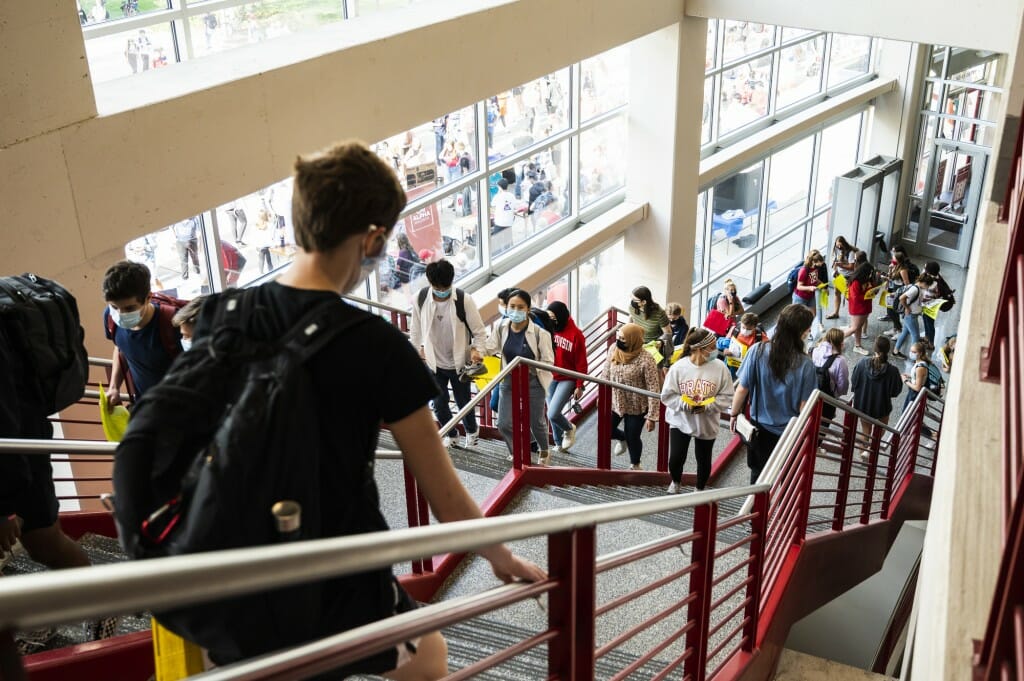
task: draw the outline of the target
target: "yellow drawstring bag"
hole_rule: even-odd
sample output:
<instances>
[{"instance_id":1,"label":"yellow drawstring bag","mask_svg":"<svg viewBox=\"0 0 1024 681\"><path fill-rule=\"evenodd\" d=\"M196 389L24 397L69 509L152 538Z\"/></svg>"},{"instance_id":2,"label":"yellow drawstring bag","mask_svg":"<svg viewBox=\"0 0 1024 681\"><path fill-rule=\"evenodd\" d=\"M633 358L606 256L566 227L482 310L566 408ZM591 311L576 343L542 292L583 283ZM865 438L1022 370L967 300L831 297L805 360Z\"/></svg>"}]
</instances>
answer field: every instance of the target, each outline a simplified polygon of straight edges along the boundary
<instances>
[{"instance_id":1,"label":"yellow drawstring bag","mask_svg":"<svg viewBox=\"0 0 1024 681\"><path fill-rule=\"evenodd\" d=\"M121 442L127 428L130 416L128 410L122 405L115 406L112 410L108 410L108 406L107 397L102 384L99 384L99 403L101 422L106 439L110 442Z\"/></svg>"}]
</instances>

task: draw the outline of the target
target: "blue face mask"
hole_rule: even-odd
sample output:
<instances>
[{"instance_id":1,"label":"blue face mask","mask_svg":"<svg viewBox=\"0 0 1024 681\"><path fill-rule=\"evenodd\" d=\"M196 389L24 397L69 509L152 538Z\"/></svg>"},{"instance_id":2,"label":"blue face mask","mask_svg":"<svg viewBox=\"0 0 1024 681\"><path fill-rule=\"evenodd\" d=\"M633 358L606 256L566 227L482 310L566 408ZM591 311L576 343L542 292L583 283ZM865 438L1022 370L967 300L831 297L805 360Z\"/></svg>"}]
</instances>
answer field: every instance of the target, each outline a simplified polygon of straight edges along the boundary
<instances>
[{"instance_id":1,"label":"blue face mask","mask_svg":"<svg viewBox=\"0 0 1024 681\"><path fill-rule=\"evenodd\" d=\"M190 339L182 338L180 342L183 351L187 351L191 349L192 345L192 340Z\"/></svg>"},{"instance_id":2,"label":"blue face mask","mask_svg":"<svg viewBox=\"0 0 1024 681\"><path fill-rule=\"evenodd\" d=\"M110 313L116 324L123 329L131 329L136 327L141 323L143 314L141 310L122 313L111 307Z\"/></svg>"},{"instance_id":3,"label":"blue face mask","mask_svg":"<svg viewBox=\"0 0 1024 681\"><path fill-rule=\"evenodd\" d=\"M502 318L506 318L508 315L507 316L507 311L505 306L500 306L499 304L498 308L498 312Z\"/></svg>"},{"instance_id":4,"label":"blue face mask","mask_svg":"<svg viewBox=\"0 0 1024 681\"><path fill-rule=\"evenodd\" d=\"M432 288L432 292L434 296L440 299L447 299L451 294L451 289L443 290L439 290L435 288Z\"/></svg>"},{"instance_id":5,"label":"blue face mask","mask_svg":"<svg viewBox=\"0 0 1024 681\"><path fill-rule=\"evenodd\" d=\"M527 320L527 312L523 310L507 310L507 316L511 322L516 323L521 323Z\"/></svg>"}]
</instances>

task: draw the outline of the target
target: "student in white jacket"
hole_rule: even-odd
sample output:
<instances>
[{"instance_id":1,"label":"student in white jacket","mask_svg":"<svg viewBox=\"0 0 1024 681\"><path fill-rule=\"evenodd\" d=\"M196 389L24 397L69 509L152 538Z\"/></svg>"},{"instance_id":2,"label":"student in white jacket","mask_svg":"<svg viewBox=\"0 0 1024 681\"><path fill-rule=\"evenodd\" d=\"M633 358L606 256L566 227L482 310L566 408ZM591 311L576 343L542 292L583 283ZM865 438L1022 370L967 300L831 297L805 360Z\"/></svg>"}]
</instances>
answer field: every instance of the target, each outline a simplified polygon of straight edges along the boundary
<instances>
[{"instance_id":1,"label":"student in white jacket","mask_svg":"<svg viewBox=\"0 0 1024 681\"><path fill-rule=\"evenodd\" d=\"M449 405L449 384L459 410L471 400L470 384L460 380L457 372L471 361L479 362L486 342L486 328L473 298L459 289L453 288L454 268L446 259L427 264L425 275L430 285L420 292L415 300L410 327L410 340L434 375L439 387L439 394L433 401L434 415L442 426L453 418ZM463 419L465 434L462 444L464 448L475 446L478 440L478 427L475 412L471 410ZM446 448L452 444L451 436L445 436L442 440Z\"/></svg>"},{"instance_id":2,"label":"student in white jacket","mask_svg":"<svg viewBox=\"0 0 1024 681\"><path fill-rule=\"evenodd\" d=\"M665 418L670 428L670 451L669 470L672 481L667 492L673 494L681 492L681 477L691 438L695 440L695 454L697 462L696 490L703 490L710 476L712 449L720 427L720 414L730 408L734 392L732 377L725 363L717 359L716 335L701 327L692 327L685 338L681 358L670 367L660 397L666 407Z\"/></svg>"},{"instance_id":3,"label":"student in white jacket","mask_svg":"<svg viewBox=\"0 0 1024 681\"><path fill-rule=\"evenodd\" d=\"M527 292L516 289L509 294L506 310L506 318L501 320L489 337L486 344L487 354L500 355L503 367L518 356L550 364L555 363L551 333L532 322L529 317L531 298ZM552 380L552 372L531 367L529 383L529 410L531 435L540 446L537 462L543 466L549 465L550 456L548 428L545 404L546 391ZM500 385L497 425L511 453L512 445L512 388L509 376Z\"/></svg>"}]
</instances>

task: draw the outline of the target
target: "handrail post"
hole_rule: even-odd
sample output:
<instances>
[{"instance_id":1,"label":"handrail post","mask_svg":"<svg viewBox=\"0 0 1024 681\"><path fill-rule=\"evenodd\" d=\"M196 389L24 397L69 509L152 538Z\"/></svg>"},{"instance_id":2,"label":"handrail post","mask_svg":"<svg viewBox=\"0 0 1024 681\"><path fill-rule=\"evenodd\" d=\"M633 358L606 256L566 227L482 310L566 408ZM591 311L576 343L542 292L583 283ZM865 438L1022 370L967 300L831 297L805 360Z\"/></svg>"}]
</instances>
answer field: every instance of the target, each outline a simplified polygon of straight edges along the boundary
<instances>
[{"instance_id":1,"label":"handrail post","mask_svg":"<svg viewBox=\"0 0 1024 681\"><path fill-rule=\"evenodd\" d=\"M23 666L21 657L18 652L16 643L14 639L14 632L9 630L0 631L0 678L4 681L26 681L27 677Z\"/></svg>"},{"instance_id":2,"label":"handrail post","mask_svg":"<svg viewBox=\"0 0 1024 681\"><path fill-rule=\"evenodd\" d=\"M597 468L601 470L611 470L611 387L603 384L598 384L597 417L598 415L597 434Z\"/></svg>"},{"instance_id":3,"label":"handrail post","mask_svg":"<svg viewBox=\"0 0 1024 681\"><path fill-rule=\"evenodd\" d=\"M666 409L665 405L661 403L659 409L658 434L657 457L656 471L661 472L667 472L669 459L669 444L670 440L669 433L669 427L665 419Z\"/></svg>"},{"instance_id":4,"label":"handrail post","mask_svg":"<svg viewBox=\"0 0 1024 681\"><path fill-rule=\"evenodd\" d=\"M548 645L548 677L572 681L594 681L596 586L596 535L594 526L587 526L568 532L550 535L548 539L548 572L560 585L550 593L548 605L548 627L559 633Z\"/></svg>"},{"instance_id":5,"label":"handrail post","mask_svg":"<svg viewBox=\"0 0 1024 681\"><path fill-rule=\"evenodd\" d=\"M757 644L763 573L764 553L768 523L769 492L762 492L755 495L753 509L755 516L751 521L750 564L747 571L748 577L751 581L747 588L747 595L749 601L745 609L745 616L748 621L744 633L744 642L741 648L744 652L752 653Z\"/></svg>"},{"instance_id":6,"label":"handrail post","mask_svg":"<svg viewBox=\"0 0 1024 681\"><path fill-rule=\"evenodd\" d=\"M614 306L607 309L607 330L611 331L616 329L618 325L618 311ZM615 339L614 335L610 335L606 341L607 346L610 350L615 343Z\"/></svg>"},{"instance_id":7,"label":"handrail post","mask_svg":"<svg viewBox=\"0 0 1024 681\"><path fill-rule=\"evenodd\" d=\"M800 503L794 537L794 544L799 545L804 542L809 521L810 509L818 445L822 404L820 400L815 403L810 417L805 427L800 453L803 459L798 463L804 467L802 487L800 494Z\"/></svg>"},{"instance_id":8,"label":"handrail post","mask_svg":"<svg viewBox=\"0 0 1024 681\"><path fill-rule=\"evenodd\" d=\"M862 502L860 524L867 524L870 520L870 515L877 474L877 469L880 451L880 446L883 430L879 425L874 425L871 432L871 436L868 461ZM897 455L891 455L886 475L886 484L893 477L898 453L898 435L892 432L890 442L895 442Z\"/></svg>"},{"instance_id":9,"label":"handrail post","mask_svg":"<svg viewBox=\"0 0 1024 681\"><path fill-rule=\"evenodd\" d=\"M855 449L854 445L858 426L856 414L850 412L845 412L843 427L845 435L842 440L843 444L840 454L841 461L837 483L836 499L832 527L833 531L841 531L845 524L845 520L852 469L852 461Z\"/></svg>"},{"instance_id":10,"label":"handrail post","mask_svg":"<svg viewBox=\"0 0 1024 681\"><path fill-rule=\"evenodd\" d=\"M422 494L414 477L403 460L403 470L405 485L405 492L408 522L410 528L429 524L429 515L423 514L426 504ZM412 561L412 573L419 574L432 570L432 564L428 568L423 558Z\"/></svg>"},{"instance_id":11,"label":"handrail post","mask_svg":"<svg viewBox=\"0 0 1024 681\"><path fill-rule=\"evenodd\" d=\"M885 478L880 518L884 520L889 518L893 494L896 487L895 482L895 473L899 456L899 452L902 441L901 435L897 433L892 433L890 443L890 449L892 453L890 456L890 464L887 470Z\"/></svg>"},{"instance_id":12,"label":"handrail post","mask_svg":"<svg viewBox=\"0 0 1024 681\"><path fill-rule=\"evenodd\" d=\"M513 369L511 375L511 395L512 402L510 412L512 421L513 441L512 445L513 469L520 470L530 462L530 443L531 439L530 422L529 391L529 367L523 363ZM543 442L537 444L543 446Z\"/></svg>"},{"instance_id":13,"label":"handrail post","mask_svg":"<svg viewBox=\"0 0 1024 681\"><path fill-rule=\"evenodd\" d=\"M690 596L695 599L687 606L688 620L695 624L686 634L686 647L693 651L684 664L684 676L694 681L705 681L706 675L708 640L716 537L718 506L716 502L694 508L693 529L697 536L692 545L691 560L699 565L690 575Z\"/></svg>"}]
</instances>

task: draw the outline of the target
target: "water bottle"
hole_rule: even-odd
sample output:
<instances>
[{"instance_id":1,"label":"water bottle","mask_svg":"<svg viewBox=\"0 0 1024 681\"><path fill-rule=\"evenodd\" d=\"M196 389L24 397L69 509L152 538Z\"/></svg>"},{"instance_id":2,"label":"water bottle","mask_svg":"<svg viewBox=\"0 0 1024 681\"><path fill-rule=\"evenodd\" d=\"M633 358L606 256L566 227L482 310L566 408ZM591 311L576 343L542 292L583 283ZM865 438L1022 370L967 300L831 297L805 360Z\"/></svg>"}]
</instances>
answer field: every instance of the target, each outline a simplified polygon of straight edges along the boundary
<instances>
[{"instance_id":1,"label":"water bottle","mask_svg":"<svg viewBox=\"0 0 1024 681\"><path fill-rule=\"evenodd\" d=\"M279 537L282 542L299 540L301 531L301 506L298 502L290 500L283 500L275 503L271 510Z\"/></svg>"}]
</instances>

